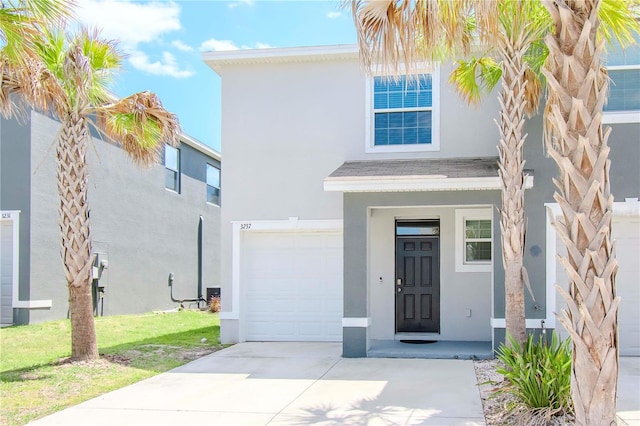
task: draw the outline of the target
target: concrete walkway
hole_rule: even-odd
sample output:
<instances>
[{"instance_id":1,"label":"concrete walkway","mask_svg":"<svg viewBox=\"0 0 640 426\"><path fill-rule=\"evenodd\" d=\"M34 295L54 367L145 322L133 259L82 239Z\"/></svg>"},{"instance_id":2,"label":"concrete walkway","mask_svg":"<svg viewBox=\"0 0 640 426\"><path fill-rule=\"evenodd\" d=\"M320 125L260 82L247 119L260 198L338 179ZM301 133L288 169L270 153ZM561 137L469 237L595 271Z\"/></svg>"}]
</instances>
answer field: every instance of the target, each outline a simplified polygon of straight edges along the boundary
<instances>
[{"instance_id":1,"label":"concrete walkway","mask_svg":"<svg viewBox=\"0 0 640 426\"><path fill-rule=\"evenodd\" d=\"M172 426L186 424L252 425L309 425L484 425L483 413L472 360L408 359L341 359L341 344L321 343L242 343L210 355L173 370L67 409L31 423L40 426L61 425L68 426L135 425Z\"/></svg>"}]
</instances>

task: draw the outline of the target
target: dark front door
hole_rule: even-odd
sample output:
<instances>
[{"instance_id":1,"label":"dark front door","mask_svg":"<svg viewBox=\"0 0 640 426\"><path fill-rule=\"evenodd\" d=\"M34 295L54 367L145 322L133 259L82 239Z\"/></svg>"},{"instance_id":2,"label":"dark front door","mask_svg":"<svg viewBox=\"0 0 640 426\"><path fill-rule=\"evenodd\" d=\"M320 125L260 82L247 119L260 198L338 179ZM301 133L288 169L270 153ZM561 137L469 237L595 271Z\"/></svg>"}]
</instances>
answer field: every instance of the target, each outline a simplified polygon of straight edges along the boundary
<instances>
[{"instance_id":1,"label":"dark front door","mask_svg":"<svg viewBox=\"0 0 640 426\"><path fill-rule=\"evenodd\" d=\"M398 236L396 240L397 247L396 254L396 332L427 332L438 333L440 324L439 237L408 237Z\"/></svg>"}]
</instances>

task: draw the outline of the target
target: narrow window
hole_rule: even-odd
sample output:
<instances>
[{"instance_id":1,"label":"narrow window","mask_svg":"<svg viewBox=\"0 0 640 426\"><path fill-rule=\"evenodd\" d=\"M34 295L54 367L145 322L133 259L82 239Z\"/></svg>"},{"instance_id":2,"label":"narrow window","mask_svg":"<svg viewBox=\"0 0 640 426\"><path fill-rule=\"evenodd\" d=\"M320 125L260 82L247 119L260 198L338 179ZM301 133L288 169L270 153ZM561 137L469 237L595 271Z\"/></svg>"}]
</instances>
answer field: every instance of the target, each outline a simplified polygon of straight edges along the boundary
<instances>
[{"instance_id":1,"label":"narrow window","mask_svg":"<svg viewBox=\"0 0 640 426\"><path fill-rule=\"evenodd\" d=\"M180 193L180 150L165 144L164 161L166 169L165 174L165 187L170 190Z\"/></svg>"},{"instance_id":2,"label":"narrow window","mask_svg":"<svg viewBox=\"0 0 640 426\"><path fill-rule=\"evenodd\" d=\"M491 260L492 249L491 244L491 220L482 219L478 220L465 219L465 264L482 263L490 262Z\"/></svg>"},{"instance_id":3,"label":"narrow window","mask_svg":"<svg viewBox=\"0 0 640 426\"><path fill-rule=\"evenodd\" d=\"M220 170L217 168L207 163L206 168L207 190L207 202L216 205L220 206Z\"/></svg>"}]
</instances>

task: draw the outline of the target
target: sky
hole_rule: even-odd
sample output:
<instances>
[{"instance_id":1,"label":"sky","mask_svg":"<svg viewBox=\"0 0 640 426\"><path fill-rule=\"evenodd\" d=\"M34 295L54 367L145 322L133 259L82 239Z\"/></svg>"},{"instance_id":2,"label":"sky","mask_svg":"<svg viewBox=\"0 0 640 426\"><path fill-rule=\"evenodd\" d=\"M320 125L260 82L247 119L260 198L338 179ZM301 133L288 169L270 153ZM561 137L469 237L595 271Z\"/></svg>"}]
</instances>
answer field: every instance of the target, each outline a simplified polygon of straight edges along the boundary
<instances>
[{"instance_id":1,"label":"sky","mask_svg":"<svg viewBox=\"0 0 640 426\"><path fill-rule=\"evenodd\" d=\"M115 0L77 0L76 16L84 26L100 29L102 38L118 40L119 51L125 54L121 70L116 76L111 90L121 98L140 91L151 91L159 96L165 108L178 116L183 132L216 150L221 152L220 127L220 77L202 61L202 52L247 49L275 48L356 43L356 35L349 9L342 9L340 0L318 1L283 1L251 0L229 1L137 1Z\"/></svg>"}]
</instances>

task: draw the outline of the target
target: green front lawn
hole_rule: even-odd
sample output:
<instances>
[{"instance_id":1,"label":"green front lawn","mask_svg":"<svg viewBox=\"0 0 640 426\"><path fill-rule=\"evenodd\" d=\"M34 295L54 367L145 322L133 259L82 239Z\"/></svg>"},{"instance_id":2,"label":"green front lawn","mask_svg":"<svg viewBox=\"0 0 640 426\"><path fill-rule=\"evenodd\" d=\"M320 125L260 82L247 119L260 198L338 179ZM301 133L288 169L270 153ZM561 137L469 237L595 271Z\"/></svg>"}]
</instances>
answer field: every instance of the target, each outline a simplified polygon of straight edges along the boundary
<instances>
[{"instance_id":1,"label":"green front lawn","mask_svg":"<svg viewBox=\"0 0 640 426\"><path fill-rule=\"evenodd\" d=\"M100 360L88 363L70 363L67 358L71 353L70 322L66 320L0 329L0 425L19 425L97 396L179 366L219 348L219 316L208 312L184 311L183 312L103 317L95 318Z\"/></svg>"}]
</instances>

